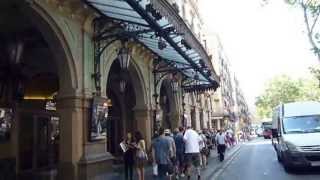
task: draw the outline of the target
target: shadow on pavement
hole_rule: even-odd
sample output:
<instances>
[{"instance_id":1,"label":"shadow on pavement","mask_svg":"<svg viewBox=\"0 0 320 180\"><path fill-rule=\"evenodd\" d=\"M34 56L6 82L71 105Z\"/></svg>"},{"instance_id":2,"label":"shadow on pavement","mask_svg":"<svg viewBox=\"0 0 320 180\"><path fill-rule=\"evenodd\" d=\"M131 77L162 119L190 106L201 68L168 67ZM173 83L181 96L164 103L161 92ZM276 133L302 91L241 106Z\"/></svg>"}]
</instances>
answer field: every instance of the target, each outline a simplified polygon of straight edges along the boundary
<instances>
[{"instance_id":1,"label":"shadow on pavement","mask_svg":"<svg viewBox=\"0 0 320 180\"><path fill-rule=\"evenodd\" d=\"M320 167L313 167L309 168L303 168L295 169L290 172L290 174L299 175L320 175Z\"/></svg>"}]
</instances>

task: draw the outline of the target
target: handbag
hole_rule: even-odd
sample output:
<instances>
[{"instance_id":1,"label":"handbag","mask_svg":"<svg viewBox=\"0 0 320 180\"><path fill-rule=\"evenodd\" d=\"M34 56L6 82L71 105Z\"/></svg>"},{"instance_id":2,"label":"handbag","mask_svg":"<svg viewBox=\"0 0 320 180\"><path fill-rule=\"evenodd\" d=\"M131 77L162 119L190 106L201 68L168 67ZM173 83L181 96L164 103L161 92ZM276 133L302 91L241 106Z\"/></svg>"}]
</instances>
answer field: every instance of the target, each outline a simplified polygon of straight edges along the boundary
<instances>
[{"instance_id":1,"label":"handbag","mask_svg":"<svg viewBox=\"0 0 320 180\"><path fill-rule=\"evenodd\" d=\"M153 174L154 176L158 176L158 165L157 164L153 164Z\"/></svg>"},{"instance_id":2,"label":"handbag","mask_svg":"<svg viewBox=\"0 0 320 180\"><path fill-rule=\"evenodd\" d=\"M147 152L145 152L142 150L138 150L136 156L138 157L136 158L142 161L148 161L148 157L146 153Z\"/></svg>"}]
</instances>

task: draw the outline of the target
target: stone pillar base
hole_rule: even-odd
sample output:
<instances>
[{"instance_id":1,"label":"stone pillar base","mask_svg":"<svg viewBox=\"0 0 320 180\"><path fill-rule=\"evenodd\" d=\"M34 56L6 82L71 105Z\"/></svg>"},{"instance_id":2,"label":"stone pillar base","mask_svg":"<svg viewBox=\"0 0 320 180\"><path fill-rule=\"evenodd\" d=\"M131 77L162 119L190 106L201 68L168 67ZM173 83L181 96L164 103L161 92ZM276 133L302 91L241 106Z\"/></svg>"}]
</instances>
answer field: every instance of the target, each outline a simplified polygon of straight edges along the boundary
<instances>
[{"instance_id":1,"label":"stone pillar base","mask_svg":"<svg viewBox=\"0 0 320 180\"><path fill-rule=\"evenodd\" d=\"M87 156L87 157L80 160L79 165L79 180L94 180L103 179L104 175L113 171L112 166L114 158L109 152L102 154L95 154L91 156Z\"/></svg>"},{"instance_id":2,"label":"stone pillar base","mask_svg":"<svg viewBox=\"0 0 320 180\"><path fill-rule=\"evenodd\" d=\"M147 109L136 109L138 108L134 109L134 113L136 125L137 130L141 131L145 139L147 147L149 147L151 144L151 133L152 135L151 128L152 130L151 123L151 118L149 114L149 110Z\"/></svg>"},{"instance_id":3,"label":"stone pillar base","mask_svg":"<svg viewBox=\"0 0 320 180\"><path fill-rule=\"evenodd\" d=\"M76 169L75 165L70 162L62 162L60 163L59 164L58 169L58 173L57 177L59 177L56 179L63 180L67 180L76 179L75 173L77 168Z\"/></svg>"}]
</instances>

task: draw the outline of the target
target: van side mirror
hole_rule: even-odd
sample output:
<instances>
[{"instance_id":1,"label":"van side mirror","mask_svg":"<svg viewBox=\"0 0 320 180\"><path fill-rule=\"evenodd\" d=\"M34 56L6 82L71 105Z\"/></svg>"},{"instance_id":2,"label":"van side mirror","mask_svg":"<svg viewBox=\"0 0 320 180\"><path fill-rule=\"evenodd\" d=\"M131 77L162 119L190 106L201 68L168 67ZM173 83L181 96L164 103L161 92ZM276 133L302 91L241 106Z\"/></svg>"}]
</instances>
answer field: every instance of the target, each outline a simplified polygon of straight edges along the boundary
<instances>
[{"instance_id":1,"label":"van side mirror","mask_svg":"<svg viewBox=\"0 0 320 180\"><path fill-rule=\"evenodd\" d=\"M274 138L279 137L279 134L278 129L272 129L272 137L276 137Z\"/></svg>"}]
</instances>

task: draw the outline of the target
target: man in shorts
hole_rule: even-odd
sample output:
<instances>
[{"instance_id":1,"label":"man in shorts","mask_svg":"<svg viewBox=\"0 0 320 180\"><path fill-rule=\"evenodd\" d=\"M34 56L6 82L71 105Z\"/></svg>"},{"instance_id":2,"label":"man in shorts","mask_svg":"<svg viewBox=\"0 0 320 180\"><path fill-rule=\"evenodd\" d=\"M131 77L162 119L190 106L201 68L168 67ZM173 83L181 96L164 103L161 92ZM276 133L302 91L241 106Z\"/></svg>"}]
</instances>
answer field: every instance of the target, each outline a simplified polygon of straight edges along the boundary
<instances>
[{"instance_id":1,"label":"man in shorts","mask_svg":"<svg viewBox=\"0 0 320 180\"><path fill-rule=\"evenodd\" d=\"M152 147L152 151L153 163L158 165L158 178L159 180L163 180L166 179L167 172L168 174L172 174L173 167L171 161L170 157L172 153L171 144L170 140L166 137L164 133L164 129L161 127L159 130L159 134L160 136L156 138L153 142Z\"/></svg>"},{"instance_id":2,"label":"man in shorts","mask_svg":"<svg viewBox=\"0 0 320 180\"><path fill-rule=\"evenodd\" d=\"M188 127L184 134L185 150L185 161L187 165L187 172L188 180L192 179L191 178L191 167L192 165L196 168L198 177L198 180L202 179L201 178L200 169L200 149L199 145L201 141L201 139L198 133L189 127Z\"/></svg>"}]
</instances>

